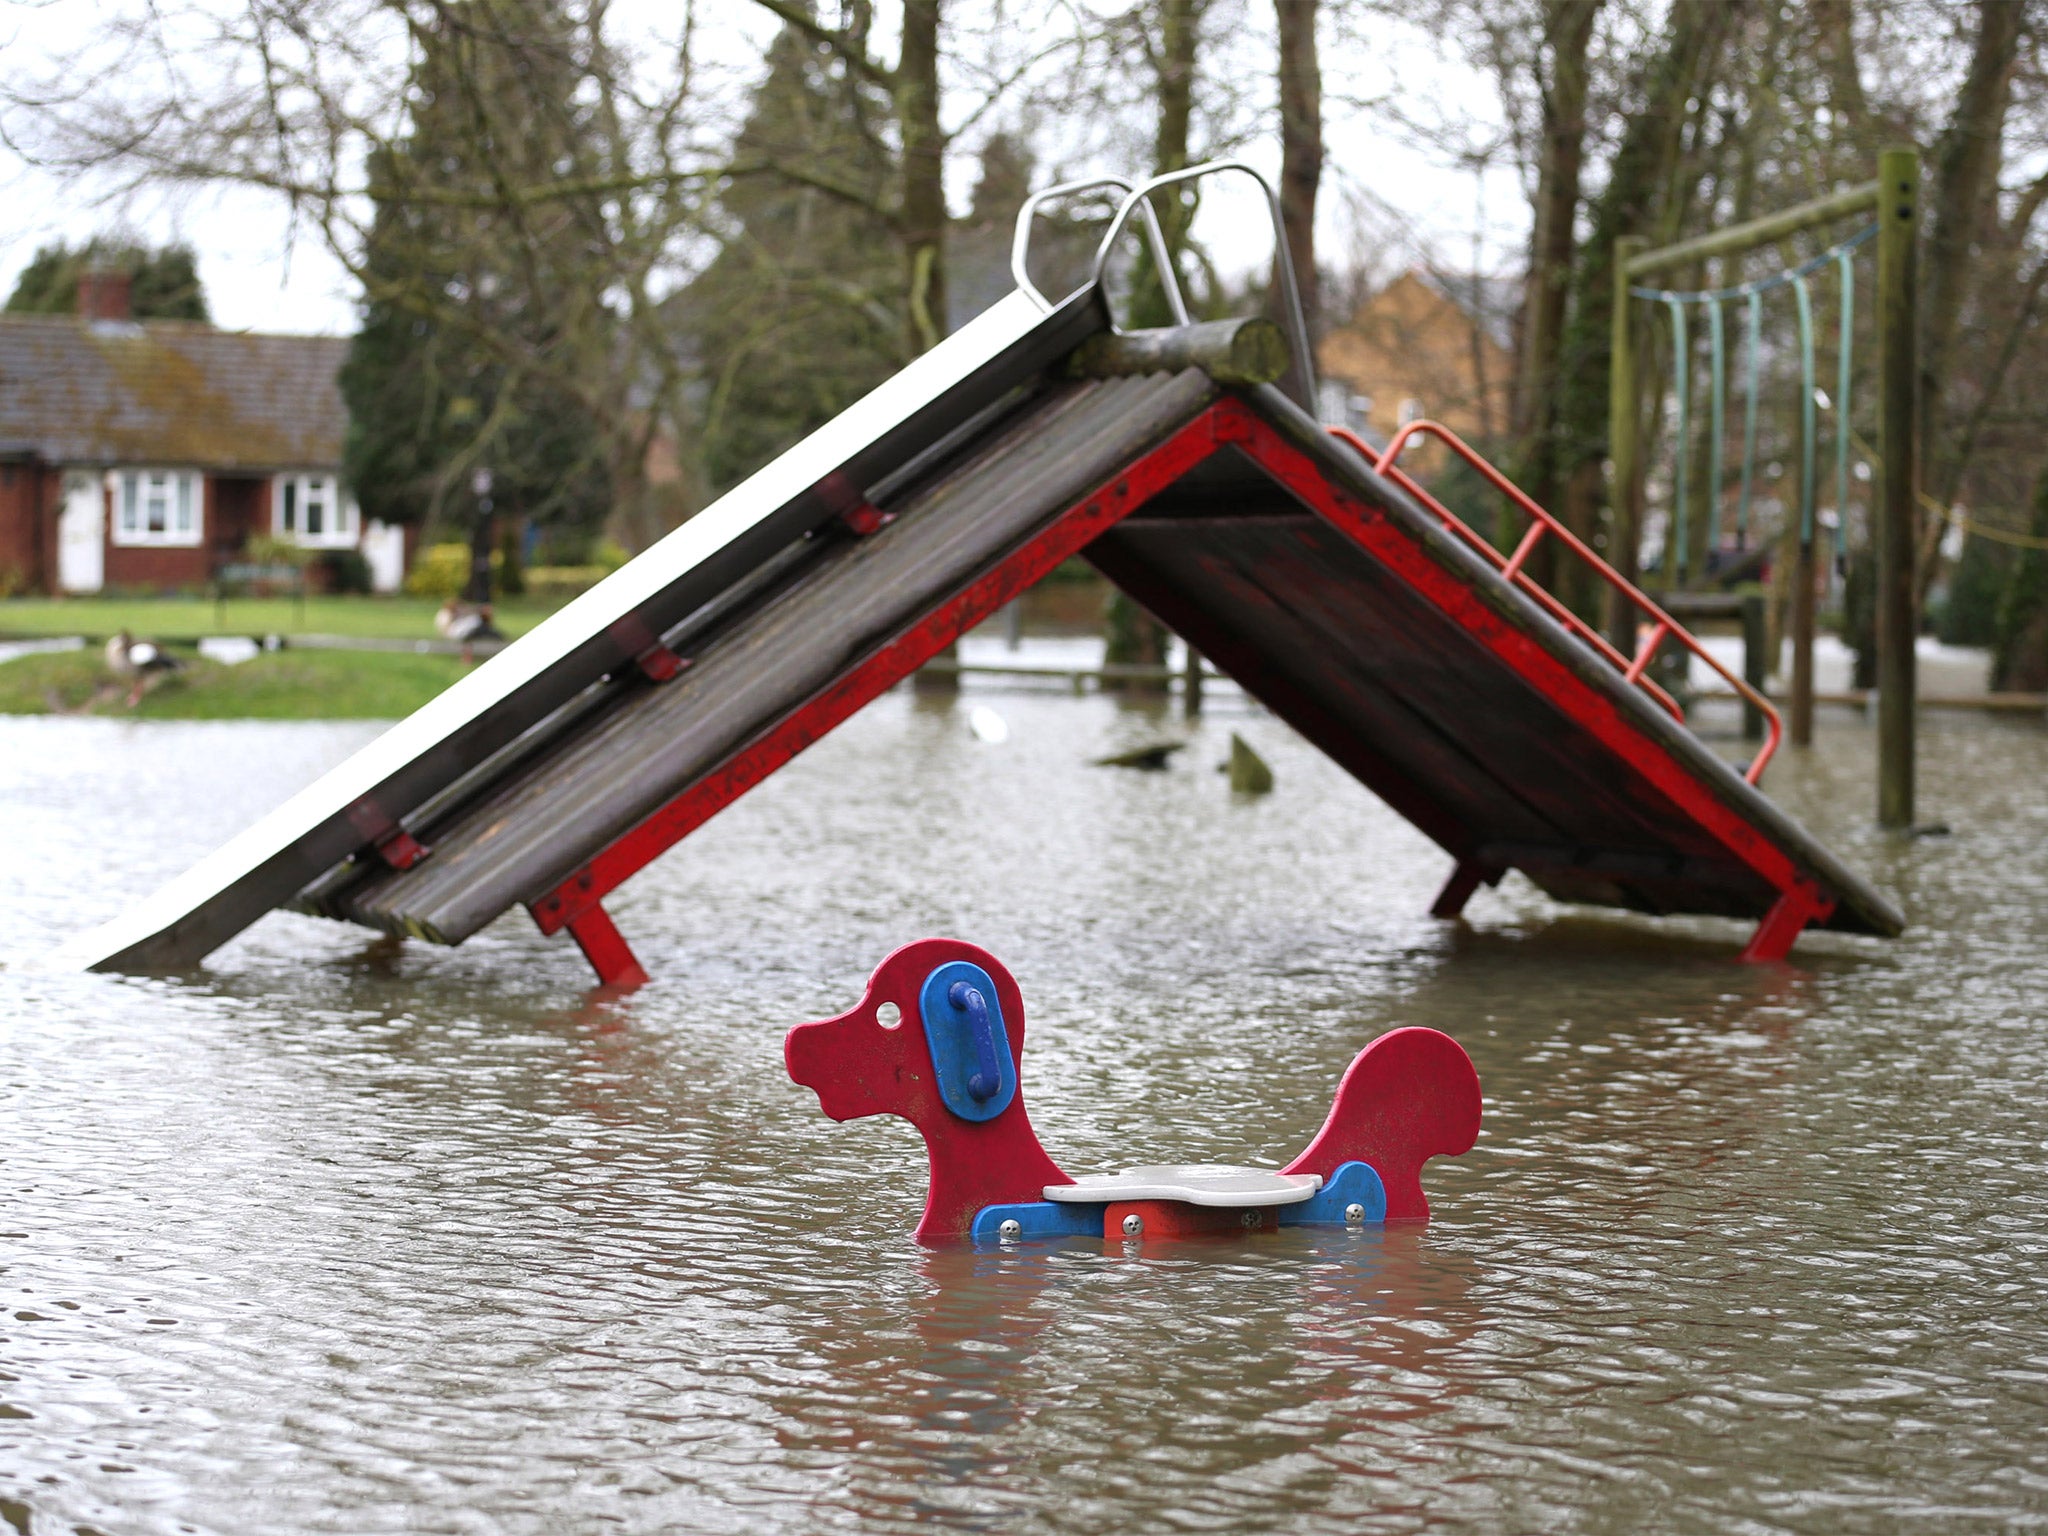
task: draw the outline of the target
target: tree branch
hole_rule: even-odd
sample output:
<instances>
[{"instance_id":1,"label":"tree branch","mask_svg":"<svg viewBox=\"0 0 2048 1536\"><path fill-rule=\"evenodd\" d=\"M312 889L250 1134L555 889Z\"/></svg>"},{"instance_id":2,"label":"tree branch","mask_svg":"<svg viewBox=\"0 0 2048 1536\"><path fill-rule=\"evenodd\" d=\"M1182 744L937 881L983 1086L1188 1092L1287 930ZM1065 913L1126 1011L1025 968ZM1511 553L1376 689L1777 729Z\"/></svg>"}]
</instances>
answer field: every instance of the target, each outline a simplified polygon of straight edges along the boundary
<instances>
[{"instance_id":1,"label":"tree branch","mask_svg":"<svg viewBox=\"0 0 2048 1536\"><path fill-rule=\"evenodd\" d=\"M844 33L822 26L803 9L787 0L754 0L758 4L791 28L814 42L831 50L851 68L877 86L893 90L896 83L896 72L875 62L858 41Z\"/></svg>"}]
</instances>

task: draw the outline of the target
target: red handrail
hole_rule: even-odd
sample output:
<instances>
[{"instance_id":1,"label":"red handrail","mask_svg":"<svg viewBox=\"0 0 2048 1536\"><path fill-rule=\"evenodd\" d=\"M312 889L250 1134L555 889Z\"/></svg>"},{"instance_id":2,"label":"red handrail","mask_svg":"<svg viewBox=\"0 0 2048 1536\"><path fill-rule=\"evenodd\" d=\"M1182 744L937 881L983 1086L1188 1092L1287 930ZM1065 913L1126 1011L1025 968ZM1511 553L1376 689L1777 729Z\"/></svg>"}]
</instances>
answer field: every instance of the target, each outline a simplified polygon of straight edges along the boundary
<instances>
[{"instance_id":1,"label":"red handrail","mask_svg":"<svg viewBox=\"0 0 2048 1536\"><path fill-rule=\"evenodd\" d=\"M1665 640L1674 639L1727 682L1739 697L1759 711L1768 724L1765 741L1745 771L1747 782L1756 783L1783 738L1780 713L1762 694L1705 649L1691 633L1447 427L1424 418L1402 426L1383 452L1377 452L1350 430L1332 425L1328 430L1357 449L1376 470L1408 491L1561 623L1622 672L1626 682L1641 687L1680 722L1686 721L1683 708L1645 672ZM1511 554L1505 556L1428 492L1394 462L1411 441L1422 434L1439 439L1530 517L1531 524ZM1633 658L1626 658L1599 632L1528 575L1523 566L1545 534L1553 535L1651 622Z\"/></svg>"}]
</instances>

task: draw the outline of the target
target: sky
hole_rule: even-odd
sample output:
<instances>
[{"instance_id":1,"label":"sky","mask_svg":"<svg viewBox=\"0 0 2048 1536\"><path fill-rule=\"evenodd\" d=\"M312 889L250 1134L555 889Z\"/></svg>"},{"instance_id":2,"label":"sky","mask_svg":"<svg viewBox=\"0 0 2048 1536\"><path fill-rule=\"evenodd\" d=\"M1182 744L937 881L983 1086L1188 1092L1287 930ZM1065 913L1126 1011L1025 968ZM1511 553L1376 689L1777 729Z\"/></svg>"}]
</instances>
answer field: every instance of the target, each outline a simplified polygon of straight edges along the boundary
<instances>
[{"instance_id":1,"label":"sky","mask_svg":"<svg viewBox=\"0 0 2048 1536\"><path fill-rule=\"evenodd\" d=\"M10 212L0 232L0 292L8 291L38 247L60 240L76 243L116 227L157 243L180 239L194 248L215 322L227 329L347 335L356 325L353 283L314 230L294 229L287 206L271 194L236 188L110 199L106 185L64 182L24 162L13 149L0 142L0 192ZM1511 265L1526 233L1526 204L1512 168L1500 165L1481 178L1419 147L1375 113L1326 105L1326 169L1319 209L1318 250L1325 264L1343 263L1354 225L1346 214L1347 190L1366 188L1406 225L1401 241L1458 270L1470 267L1477 228L1480 264L1492 270ZM1379 39L1369 48L1326 42L1323 62L1327 95L1359 97L1390 89L1413 112L1467 104L1482 119L1494 109L1491 86L1460 66L1444 62L1417 39ZM1262 267L1271 253L1271 232L1248 180L1235 187L1219 183L1194 231L1224 272L1236 274ZM35 59L63 49L104 11L99 0L5 0L0 5L0 56ZM723 0L705 37L730 70L743 71L758 57L769 26L761 12ZM1280 163L1277 135L1267 133L1246 146L1243 156L1272 178ZM972 154L960 154L948 173L955 206L964 208L973 175ZM673 16L673 8L641 0L646 16ZM1250 21L1261 21L1269 0L1248 0ZM632 24L631 2L614 10ZM1059 124L1044 125L1056 141Z\"/></svg>"}]
</instances>

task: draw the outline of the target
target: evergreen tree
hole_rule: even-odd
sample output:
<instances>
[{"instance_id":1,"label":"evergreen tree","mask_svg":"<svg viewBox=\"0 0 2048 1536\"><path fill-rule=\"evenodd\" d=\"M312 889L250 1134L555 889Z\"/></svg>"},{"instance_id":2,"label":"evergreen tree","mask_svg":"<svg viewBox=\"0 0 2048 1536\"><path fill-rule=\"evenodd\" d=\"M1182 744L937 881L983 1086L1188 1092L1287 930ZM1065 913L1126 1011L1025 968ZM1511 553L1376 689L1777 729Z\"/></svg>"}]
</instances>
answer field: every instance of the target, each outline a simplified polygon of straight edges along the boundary
<instances>
[{"instance_id":1,"label":"evergreen tree","mask_svg":"<svg viewBox=\"0 0 2048 1536\"><path fill-rule=\"evenodd\" d=\"M1998 606L2011 574L2013 548L1975 535L1966 538L1961 554L1950 574L1938 624L1938 639L1946 645L1978 647L1990 646L1996 643Z\"/></svg>"},{"instance_id":2,"label":"evergreen tree","mask_svg":"<svg viewBox=\"0 0 2048 1536\"><path fill-rule=\"evenodd\" d=\"M5 307L8 313L43 314L76 314L79 278L90 269L125 272L131 280L130 305L133 318L208 321L210 317L192 249L180 244L154 249L130 240L96 238L75 249L63 243L40 248L22 272Z\"/></svg>"},{"instance_id":3,"label":"evergreen tree","mask_svg":"<svg viewBox=\"0 0 2048 1536\"><path fill-rule=\"evenodd\" d=\"M1993 691L2048 692L2048 550L2037 546L2020 548L2010 565L1998 611L1992 675ZM2048 540L2048 469L2037 480L2028 534L2034 541Z\"/></svg>"},{"instance_id":4,"label":"evergreen tree","mask_svg":"<svg viewBox=\"0 0 2048 1536\"><path fill-rule=\"evenodd\" d=\"M767 73L756 88L733 154L738 169L722 191L718 208L724 227L719 252L676 301L676 317L700 366L697 412L705 479L714 493L724 490L848 406L906 363L898 305L902 261L894 233L875 209L885 197L891 166L880 146L889 108L886 98L854 76L832 52L785 27L769 48Z\"/></svg>"},{"instance_id":5,"label":"evergreen tree","mask_svg":"<svg viewBox=\"0 0 2048 1536\"><path fill-rule=\"evenodd\" d=\"M367 514L391 522L467 522L486 583L493 511L543 523L591 526L602 520L613 502L598 423L569 381L607 362L609 328L573 279L549 280L554 271L574 271L581 210L569 199L532 214L515 196L519 188L543 186L575 159L586 124L574 98L580 74L556 0L462 0L423 32L412 90L409 134L372 164L375 213L363 256L364 320L340 376L350 415L343 471Z\"/></svg>"}]
</instances>

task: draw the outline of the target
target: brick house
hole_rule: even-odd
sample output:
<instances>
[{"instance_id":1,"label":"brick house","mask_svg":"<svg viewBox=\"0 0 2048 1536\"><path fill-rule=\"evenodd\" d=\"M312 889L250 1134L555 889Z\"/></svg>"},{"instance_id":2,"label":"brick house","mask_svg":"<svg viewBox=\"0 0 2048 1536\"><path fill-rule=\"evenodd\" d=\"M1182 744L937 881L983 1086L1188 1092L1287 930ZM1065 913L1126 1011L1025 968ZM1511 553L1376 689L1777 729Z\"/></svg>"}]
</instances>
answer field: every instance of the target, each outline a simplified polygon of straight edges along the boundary
<instances>
[{"instance_id":1,"label":"brick house","mask_svg":"<svg viewBox=\"0 0 2048 1536\"><path fill-rule=\"evenodd\" d=\"M1367 297L1351 316L1327 332L1316 352L1325 397L1319 402L1324 420L1352 427L1370 440L1384 443L1402 426L1421 416L1436 420L1478 445L1506 429L1513 362L1499 329L1429 274L1411 269ZM1427 464L1432 455L1417 455Z\"/></svg>"},{"instance_id":2,"label":"brick house","mask_svg":"<svg viewBox=\"0 0 2048 1536\"><path fill-rule=\"evenodd\" d=\"M365 520L338 478L346 416L337 381L347 339L229 332L199 322L131 320L126 277L98 272L82 279L76 316L0 315L0 590L87 593L107 589L177 590L205 587L227 566L243 562L248 539L262 533L315 550L360 549L379 591L395 589L404 578L407 532Z\"/></svg>"}]
</instances>

